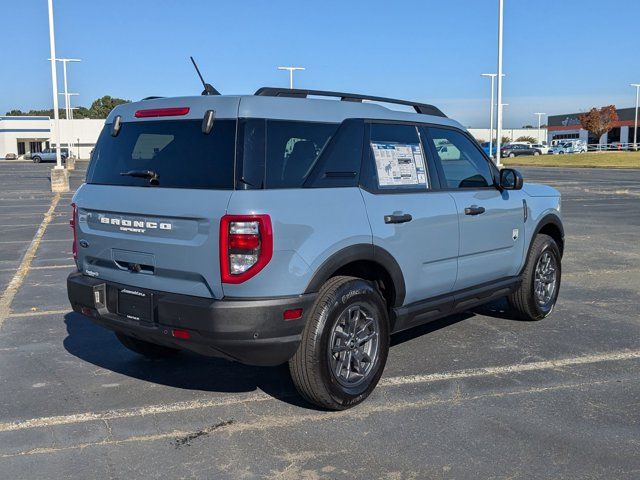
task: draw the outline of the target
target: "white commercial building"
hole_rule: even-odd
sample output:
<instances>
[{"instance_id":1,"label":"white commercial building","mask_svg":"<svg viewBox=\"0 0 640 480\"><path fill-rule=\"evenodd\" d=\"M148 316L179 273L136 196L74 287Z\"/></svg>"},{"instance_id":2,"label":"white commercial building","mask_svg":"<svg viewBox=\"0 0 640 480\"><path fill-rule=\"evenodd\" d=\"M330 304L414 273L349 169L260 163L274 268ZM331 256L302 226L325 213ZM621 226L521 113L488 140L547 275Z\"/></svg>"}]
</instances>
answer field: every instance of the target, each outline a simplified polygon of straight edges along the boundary
<instances>
[{"instance_id":1,"label":"white commercial building","mask_svg":"<svg viewBox=\"0 0 640 480\"><path fill-rule=\"evenodd\" d=\"M47 116L0 116L0 159L4 159L11 153L23 158L33 153L39 152L46 148L55 147L55 122ZM104 120L84 119L64 120L60 119L60 135L61 147L65 147L70 143L72 153L77 159L88 159L93 148L104 125Z\"/></svg>"}]
</instances>

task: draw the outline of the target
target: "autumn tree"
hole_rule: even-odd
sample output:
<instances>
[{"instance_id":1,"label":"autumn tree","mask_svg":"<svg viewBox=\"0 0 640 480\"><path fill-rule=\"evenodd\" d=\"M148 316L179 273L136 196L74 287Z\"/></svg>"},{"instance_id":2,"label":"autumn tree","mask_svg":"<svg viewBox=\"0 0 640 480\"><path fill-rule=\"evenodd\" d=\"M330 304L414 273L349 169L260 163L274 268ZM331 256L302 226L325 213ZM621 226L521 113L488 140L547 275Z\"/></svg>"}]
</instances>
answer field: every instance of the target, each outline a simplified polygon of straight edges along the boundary
<instances>
[{"instance_id":1,"label":"autumn tree","mask_svg":"<svg viewBox=\"0 0 640 480\"><path fill-rule=\"evenodd\" d=\"M600 108L592 108L589 112L579 115L579 120L582 128L592 133L599 138L613 128L613 124L618 121L618 117L615 105L610 105Z\"/></svg>"}]
</instances>

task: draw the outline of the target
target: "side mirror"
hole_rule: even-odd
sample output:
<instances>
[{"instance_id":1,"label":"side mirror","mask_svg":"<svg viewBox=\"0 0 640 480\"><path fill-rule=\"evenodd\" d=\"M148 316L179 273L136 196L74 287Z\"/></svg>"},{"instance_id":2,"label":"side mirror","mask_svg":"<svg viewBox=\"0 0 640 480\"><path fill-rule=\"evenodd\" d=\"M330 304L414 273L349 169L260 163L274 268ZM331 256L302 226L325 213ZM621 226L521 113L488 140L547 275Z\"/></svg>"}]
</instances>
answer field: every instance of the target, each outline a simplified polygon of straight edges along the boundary
<instances>
[{"instance_id":1,"label":"side mirror","mask_svg":"<svg viewBox=\"0 0 640 480\"><path fill-rule=\"evenodd\" d=\"M522 189L523 185L523 177L516 169L505 168L500 171L500 188L507 190L518 190Z\"/></svg>"}]
</instances>

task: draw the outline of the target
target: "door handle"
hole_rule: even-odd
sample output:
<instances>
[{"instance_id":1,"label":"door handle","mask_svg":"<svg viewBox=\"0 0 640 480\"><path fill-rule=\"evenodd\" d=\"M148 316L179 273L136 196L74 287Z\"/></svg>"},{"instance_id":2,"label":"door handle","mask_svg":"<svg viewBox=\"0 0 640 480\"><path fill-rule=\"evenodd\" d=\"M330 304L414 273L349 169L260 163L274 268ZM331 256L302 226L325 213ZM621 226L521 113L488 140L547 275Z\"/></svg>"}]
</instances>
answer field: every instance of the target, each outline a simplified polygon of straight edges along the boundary
<instances>
[{"instance_id":1,"label":"door handle","mask_svg":"<svg viewBox=\"0 0 640 480\"><path fill-rule=\"evenodd\" d=\"M385 215L384 218L384 222L387 224L404 223L408 222L412 220L412 215L408 214L393 214L389 215Z\"/></svg>"},{"instance_id":2,"label":"door handle","mask_svg":"<svg viewBox=\"0 0 640 480\"><path fill-rule=\"evenodd\" d=\"M465 216L466 215L479 215L485 212L485 208L480 206L474 205L471 206L464 209Z\"/></svg>"}]
</instances>

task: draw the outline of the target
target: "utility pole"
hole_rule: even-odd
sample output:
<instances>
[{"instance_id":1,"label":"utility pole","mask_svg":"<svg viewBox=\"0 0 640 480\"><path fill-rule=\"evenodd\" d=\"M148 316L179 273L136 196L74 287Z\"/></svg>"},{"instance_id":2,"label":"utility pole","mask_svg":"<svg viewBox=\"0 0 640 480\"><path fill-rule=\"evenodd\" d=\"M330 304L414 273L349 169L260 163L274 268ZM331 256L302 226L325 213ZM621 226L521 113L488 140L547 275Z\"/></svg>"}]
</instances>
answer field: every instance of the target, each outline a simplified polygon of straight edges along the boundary
<instances>
[{"instance_id":1,"label":"utility pole","mask_svg":"<svg viewBox=\"0 0 640 480\"><path fill-rule=\"evenodd\" d=\"M542 143L540 136L541 130L541 117L544 115L546 115L546 113L537 112L533 114L538 116L538 135L537 135L539 144L540 143Z\"/></svg>"},{"instance_id":2,"label":"utility pole","mask_svg":"<svg viewBox=\"0 0 640 480\"><path fill-rule=\"evenodd\" d=\"M504 0L498 0L499 11L498 18L498 57L497 80L497 102L498 106L497 119L497 126L496 145L497 149L496 154L496 166L502 167L500 155L502 128L502 87L503 65L503 22Z\"/></svg>"},{"instance_id":3,"label":"utility pole","mask_svg":"<svg viewBox=\"0 0 640 480\"><path fill-rule=\"evenodd\" d=\"M289 84L290 84L289 88L293 90L293 72L296 71L304 71L305 69L304 67L288 66L279 66L278 69L281 70L285 70L289 71Z\"/></svg>"},{"instance_id":4,"label":"utility pole","mask_svg":"<svg viewBox=\"0 0 640 480\"><path fill-rule=\"evenodd\" d=\"M65 192L69 190L69 181L67 173L62 166L60 146L60 127L58 107L58 95L57 74L56 63L55 40L54 27L53 0L48 0L48 9L49 31L51 67L53 100L56 149L56 165L51 171L51 187L53 192Z\"/></svg>"},{"instance_id":5,"label":"utility pole","mask_svg":"<svg viewBox=\"0 0 640 480\"><path fill-rule=\"evenodd\" d=\"M634 134L634 150L638 150L637 140L638 124L638 112L640 96L640 84L631 84L629 85L636 88L636 100L635 111Z\"/></svg>"},{"instance_id":6,"label":"utility pole","mask_svg":"<svg viewBox=\"0 0 640 480\"><path fill-rule=\"evenodd\" d=\"M497 74L493 73L484 73L480 76L490 78L491 82L490 107L490 135L489 156L492 157L493 155L493 149L494 127L494 94L495 90L494 85Z\"/></svg>"}]
</instances>

